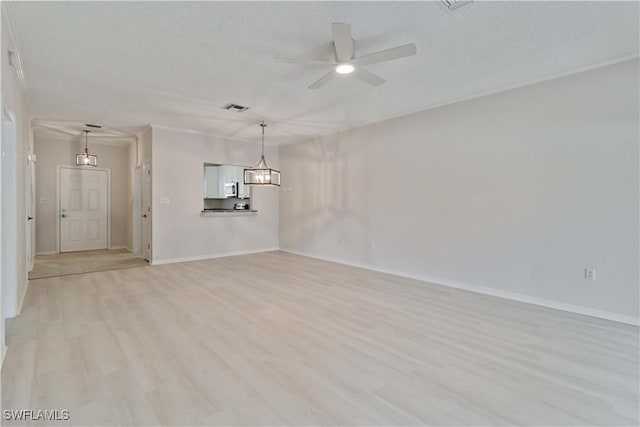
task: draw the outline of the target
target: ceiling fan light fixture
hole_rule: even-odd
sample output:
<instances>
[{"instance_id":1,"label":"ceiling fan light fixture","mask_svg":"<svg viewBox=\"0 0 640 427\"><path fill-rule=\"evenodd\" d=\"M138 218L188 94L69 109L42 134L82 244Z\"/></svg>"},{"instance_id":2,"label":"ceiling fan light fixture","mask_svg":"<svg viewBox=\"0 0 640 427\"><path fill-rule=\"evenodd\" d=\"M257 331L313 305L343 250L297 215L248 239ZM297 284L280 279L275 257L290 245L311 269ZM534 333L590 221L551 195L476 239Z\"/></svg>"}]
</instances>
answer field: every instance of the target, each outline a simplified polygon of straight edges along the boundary
<instances>
[{"instance_id":1,"label":"ceiling fan light fixture","mask_svg":"<svg viewBox=\"0 0 640 427\"><path fill-rule=\"evenodd\" d=\"M356 43L352 37L351 26L345 23L332 23L334 61L300 59L279 57L275 59L280 62L296 64L304 64L331 65L330 71L310 85L308 89L317 89L324 86L338 75L346 75L351 74L351 76L372 86L379 86L385 83L385 79L366 69L365 66L395 60L417 54L416 44L412 43L372 53L362 56L356 56Z\"/></svg>"},{"instance_id":2,"label":"ceiling fan light fixture","mask_svg":"<svg viewBox=\"0 0 640 427\"><path fill-rule=\"evenodd\" d=\"M355 69L353 65L346 63L344 64L340 64L336 66L335 71L340 74L348 74L352 73Z\"/></svg>"}]
</instances>

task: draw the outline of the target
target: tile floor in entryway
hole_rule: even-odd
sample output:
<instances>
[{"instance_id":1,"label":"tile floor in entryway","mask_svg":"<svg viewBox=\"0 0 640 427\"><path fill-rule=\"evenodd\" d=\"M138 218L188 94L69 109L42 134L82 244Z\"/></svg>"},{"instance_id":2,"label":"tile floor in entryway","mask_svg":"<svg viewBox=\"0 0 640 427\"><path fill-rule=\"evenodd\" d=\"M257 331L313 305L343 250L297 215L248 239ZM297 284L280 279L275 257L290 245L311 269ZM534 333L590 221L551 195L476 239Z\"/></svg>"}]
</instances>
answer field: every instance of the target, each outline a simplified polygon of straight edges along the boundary
<instances>
[{"instance_id":1,"label":"tile floor in entryway","mask_svg":"<svg viewBox=\"0 0 640 427\"><path fill-rule=\"evenodd\" d=\"M83 273L146 266L150 264L138 255L130 252L126 249L118 249L108 250L104 250L80 251L36 256L33 270L29 274L29 280L51 277Z\"/></svg>"}]
</instances>

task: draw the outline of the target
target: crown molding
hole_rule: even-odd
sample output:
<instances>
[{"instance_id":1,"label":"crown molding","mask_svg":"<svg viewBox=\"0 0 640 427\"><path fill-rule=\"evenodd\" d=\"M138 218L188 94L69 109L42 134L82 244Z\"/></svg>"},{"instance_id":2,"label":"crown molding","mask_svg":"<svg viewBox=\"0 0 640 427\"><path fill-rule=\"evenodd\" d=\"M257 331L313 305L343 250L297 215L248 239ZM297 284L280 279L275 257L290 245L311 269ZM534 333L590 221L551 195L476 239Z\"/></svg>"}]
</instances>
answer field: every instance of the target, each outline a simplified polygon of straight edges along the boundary
<instances>
[{"instance_id":1,"label":"crown molding","mask_svg":"<svg viewBox=\"0 0 640 427\"><path fill-rule=\"evenodd\" d=\"M235 142L253 144L261 144L261 141L255 141L231 137L208 132L198 131L199 130L188 129L173 127L157 124L150 124L151 128L158 128L158 129L191 134L204 136L218 138L231 142ZM272 143L267 143L265 142L264 146L277 147L282 144Z\"/></svg>"},{"instance_id":2,"label":"crown molding","mask_svg":"<svg viewBox=\"0 0 640 427\"><path fill-rule=\"evenodd\" d=\"M10 39L9 41L12 49L13 56L11 59L11 65L15 70L19 81L20 81L27 96L27 100L29 100L28 93L28 88L22 65L21 52L18 40L9 10L8 2L2 0L1 10L2 20L2 24L6 26ZM9 54L4 52L1 54Z\"/></svg>"},{"instance_id":3,"label":"crown molding","mask_svg":"<svg viewBox=\"0 0 640 427\"><path fill-rule=\"evenodd\" d=\"M74 135L68 134L45 127L39 127L35 126L33 129L34 139L41 139L54 142L77 143L75 142L84 143L84 138L82 134ZM136 136L124 137L102 136L89 136L89 143L92 145L101 145L115 147L127 147L136 142L137 140Z\"/></svg>"},{"instance_id":4,"label":"crown molding","mask_svg":"<svg viewBox=\"0 0 640 427\"><path fill-rule=\"evenodd\" d=\"M414 110L387 117L369 120L364 123L354 126L350 126L331 131L327 133L319 133L298 141L294 141L280 144L280 146L284 146L308 141L363 127L398 118L412 115L434 109L459 103L472 100L486 96L497 94L565 77L633 60L640 60L640 53L635 53L608 60L602 61L585 66L552 74L536 79L483 92L480 92L469 96L458 98L427 106Z\"/></svg>"}]
</instances>

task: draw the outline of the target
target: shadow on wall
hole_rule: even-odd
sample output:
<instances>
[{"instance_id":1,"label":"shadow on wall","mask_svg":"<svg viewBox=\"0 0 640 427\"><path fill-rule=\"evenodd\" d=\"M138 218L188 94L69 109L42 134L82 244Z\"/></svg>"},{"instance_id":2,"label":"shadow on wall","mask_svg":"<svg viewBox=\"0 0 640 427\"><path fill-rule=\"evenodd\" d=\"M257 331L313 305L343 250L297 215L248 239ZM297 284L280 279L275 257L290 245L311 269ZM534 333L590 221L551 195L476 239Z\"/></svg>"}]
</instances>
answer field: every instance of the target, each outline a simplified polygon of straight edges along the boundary
<instances>
[{"instance_id":1,"label":"shadow on wall","mask_svg":"<svg viewBox=\"0 0 640 427\"><path fill-rule=\"evenodd\" d=\"M369 211L369 200L366 193L375 182L375 178L362 145L352 139L349 131L339 134L340 138L297 144L289 149L293 151L294 158L290 159L290 165L305 165L287 169L287 182L305 182L305 189L295 198L296 202L293 211L286 212L287 221L300 226L294 239L300 239L304 250L314 246L323 247L327 245L341 247L345 251L359 250L358 256L369 261L372 257L370 237L372 233ZM353 245L353 242L370 241L369 245L364 247Z\"/></svg>"}]
</instances>

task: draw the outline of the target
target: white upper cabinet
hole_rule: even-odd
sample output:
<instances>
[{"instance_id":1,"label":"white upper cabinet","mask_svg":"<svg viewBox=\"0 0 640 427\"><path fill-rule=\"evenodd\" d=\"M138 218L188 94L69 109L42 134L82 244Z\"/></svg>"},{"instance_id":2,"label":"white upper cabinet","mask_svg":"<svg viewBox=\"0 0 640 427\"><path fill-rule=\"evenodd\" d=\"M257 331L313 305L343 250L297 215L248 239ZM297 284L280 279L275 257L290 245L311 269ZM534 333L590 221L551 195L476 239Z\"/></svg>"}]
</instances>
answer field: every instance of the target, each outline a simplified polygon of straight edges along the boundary
<instances>
[{"instance_id":1,"label":"white upper cabinet","mask_svg":"<svg viewBox=\"0 0 640 427\"><path fill-rule=\"evenodd\" d=\"M225 197L220 195L219 178L219 167L206 165L204 169L205 198L214 198Z\"/></svg>"}]
</instances>

